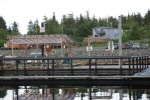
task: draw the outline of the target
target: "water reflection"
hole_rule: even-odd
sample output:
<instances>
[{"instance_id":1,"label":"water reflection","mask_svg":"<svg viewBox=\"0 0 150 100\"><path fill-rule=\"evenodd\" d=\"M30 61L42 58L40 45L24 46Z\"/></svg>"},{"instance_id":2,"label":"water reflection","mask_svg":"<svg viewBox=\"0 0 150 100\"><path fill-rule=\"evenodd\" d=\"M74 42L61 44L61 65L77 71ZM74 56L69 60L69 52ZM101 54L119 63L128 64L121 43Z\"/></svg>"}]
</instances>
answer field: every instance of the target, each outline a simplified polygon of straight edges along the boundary
<instances>
[{"instance_id":1,"label":"water reflection","mask_svg":"<svg viewBox=\"0 0 150 100\"><path fill-rule=\"evenodd\" d=\"M41 86L28 86L6 87L2 86L4 87L0 87L0 100L149 100L150 98L150 89L131 89L116 87L57 87Z\"/></svg>"}]
</instances>

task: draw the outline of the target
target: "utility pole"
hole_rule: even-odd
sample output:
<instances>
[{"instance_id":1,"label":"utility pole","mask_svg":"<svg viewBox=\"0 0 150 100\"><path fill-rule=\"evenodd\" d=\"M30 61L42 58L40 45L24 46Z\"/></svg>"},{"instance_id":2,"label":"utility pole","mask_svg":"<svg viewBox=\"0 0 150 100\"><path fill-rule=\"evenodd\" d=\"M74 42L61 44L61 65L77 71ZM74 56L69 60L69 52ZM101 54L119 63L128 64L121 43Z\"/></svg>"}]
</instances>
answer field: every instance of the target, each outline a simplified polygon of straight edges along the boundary
<instances>
[{"instance_id":1,"label":"utility pole","mask_svg":"<svg viewBox=\"0 0 150 100\"><path fill-rule=\"evenodd\" d=\"M91 56L90 52L91 54L90 50L91 52L90 47L90 41L91 43L90 38L89 36L88 41L88 56Z\"/></svg>"},{"instance_id":2,"label":"utility pole","mask_svg":"<svg viewBox=\"0 0 150 100\"><path fill-rule=\"evenodd\" d=\"M122 56L122 25L121 16L119 16L118 19L118 27L119 39L119 56Z\"/></svg>"},{"instance_id":3,"label":"utility pole","mask_svg":"<svg viewBox=\"0 0 150 100\"><path fill-rule=\"evenodd\" d=\"M143 44L143 38L144 30L143 32L144 28L144 22L142 20L141 18L141 25L142 35L141 39Z\"/></svg>"},{"instance_id":4,"label":"utility pole","mask_svg":"<svg viewBox=\"0 0 150 100\"><path fill-rule=\"evenodd\" d=\"M40 34L41 32L44 36L45 32L45 22L42 22L41 25L40 30ZM42 44L41 47L42 57L44 57L45 50L44 49L44 44ZM44 62L43 59L42 62Z\"/></svg>"},{"instance_id":5,"label":"utility pole","mask_svg":"<svg viewBox=\"0 0 150 100\"><path fill-rule=\"evenodd\" d=\"M119 40L119 56L122 56L122 25L121 16L119 16L118 19L118 26ZM120 99L121 100L123 100L123 94L122 90L119 91ZM122 68L122 59L119 59L119 64L121 70ZM122 73L123 72L119 73L122 74Z\"/></svg>"},{"instance_id":6,"label":"utility pole","mask_svg":"<svg viewBox=\"0 0 150 100\"><path fill-rule=\"evenodd\" d=\"M62 22L62 29L61 42L61 57L63 57L63 20Z\"/></svg>"},{"instance_id":7,"label":"utility pole","mask_svg":"<svg viewBox=\"0 0 150 100\"><path fill-rule=\"evenodd\" d=\"M14 46L14 40L12 36L12 41L11 42L12 46L11 44L12 48L11 47L12 50L12 58L14 55L14 50L13 52Z\"/></svg>"}]
</instances>

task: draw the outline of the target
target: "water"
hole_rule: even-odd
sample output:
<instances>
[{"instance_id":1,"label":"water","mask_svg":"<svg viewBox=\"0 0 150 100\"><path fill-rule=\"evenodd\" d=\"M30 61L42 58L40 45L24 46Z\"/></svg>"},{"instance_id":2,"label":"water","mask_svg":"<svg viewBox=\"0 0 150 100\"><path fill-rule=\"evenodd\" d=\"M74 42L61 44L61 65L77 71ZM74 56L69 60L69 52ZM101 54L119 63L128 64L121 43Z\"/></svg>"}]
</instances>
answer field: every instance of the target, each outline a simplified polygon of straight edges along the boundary
<instances>
[{"instance_id":1,"label":"water","mask_svg":"<svg viewBox=\"0 0 150 100\"><path fill-rule=\"evenodd\" d=\"M125 87L124 88L120 87L101 87L103 86L98 87L94 87L94 86L89 88L87 87L60 87L54 88L47 86L29 86L25 87L23 86L19 86L17 90L17 87L13 88L14 87L6 87L0 88L0 100L17 100L17 94L18 96L18 100L53 100L52 97L54 96L55 98L54 100L146 100L150 100L150 89L129 89ZM1 97L4 96L3 98ZM3 93L2 91L3 89ZM8 93L5 93L6 92Z\"/></svg>"}]
</instances>

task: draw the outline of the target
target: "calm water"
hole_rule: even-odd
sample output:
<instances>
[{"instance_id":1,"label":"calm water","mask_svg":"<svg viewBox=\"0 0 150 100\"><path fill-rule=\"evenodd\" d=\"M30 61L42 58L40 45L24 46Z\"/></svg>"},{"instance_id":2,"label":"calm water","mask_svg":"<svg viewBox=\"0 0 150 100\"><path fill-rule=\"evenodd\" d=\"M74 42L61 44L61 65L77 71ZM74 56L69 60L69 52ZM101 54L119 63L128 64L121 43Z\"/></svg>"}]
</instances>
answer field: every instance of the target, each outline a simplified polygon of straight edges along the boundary
<instances>
[{"instance_id":1,"label":"calm water","mask_svg":"<svg viewBox=\"0 0 150 100\"><path fill-rule=\"evenodd\" d=\"M93 87L89 88L85 87L64 87L54 88L46 86L39 86L41 87L35 86L31 86L23 87L25 86L21 86L17 87L1 87L0 90L0 100L17 100L18 97L18 100L53 100L52 98L54 97L55 99L54 100L90 100L150 100L150 89L132 89L117 87Z\"/></svg>"}]
</instances>

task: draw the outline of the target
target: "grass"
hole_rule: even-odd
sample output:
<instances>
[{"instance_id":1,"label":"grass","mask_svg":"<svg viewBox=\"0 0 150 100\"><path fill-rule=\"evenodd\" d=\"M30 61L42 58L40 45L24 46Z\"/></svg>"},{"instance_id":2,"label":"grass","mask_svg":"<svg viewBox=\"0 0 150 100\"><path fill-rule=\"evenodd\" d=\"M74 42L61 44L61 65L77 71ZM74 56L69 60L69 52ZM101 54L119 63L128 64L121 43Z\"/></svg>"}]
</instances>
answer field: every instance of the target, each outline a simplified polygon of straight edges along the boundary
<instances>
[{"instance_id":1,"label":"grass","mask_svg":"<svg viewBox=\"0 0 150 100\"><path fill-rule=\"evenodd\" d=\"M89 44L93 47L101 47L106 46L109 41L106 41L102 42L93 42ZM143 42L140 40L130 40L126 41L122 40L122 44L130 41L130 42L144 44L148 44L150 47L150 39L149 41L145 41ZM85 43L81 45L76 45L72 47L74 48L84 48L88 46L88 43ZM118 43L118 40L113 40L114 43ZM148 39L147 38L147 40L148 40Z\"/></svg>"}]
</instances>

